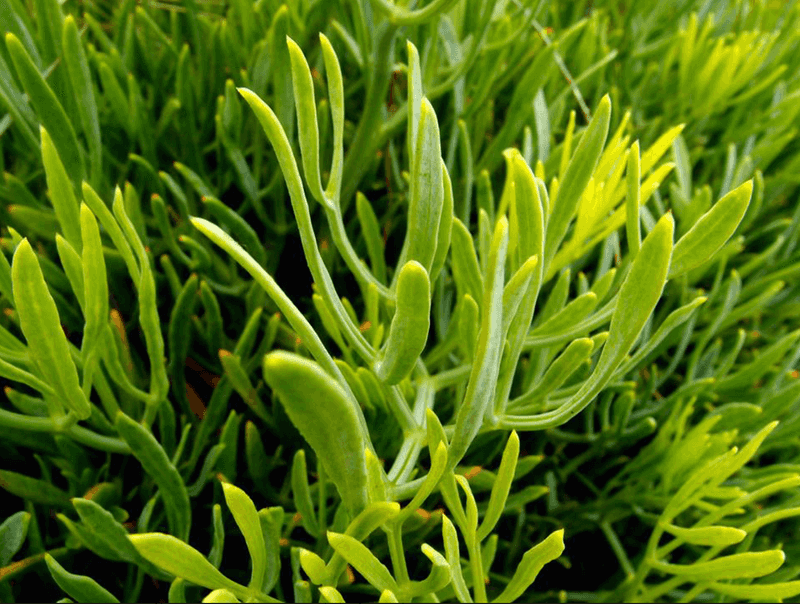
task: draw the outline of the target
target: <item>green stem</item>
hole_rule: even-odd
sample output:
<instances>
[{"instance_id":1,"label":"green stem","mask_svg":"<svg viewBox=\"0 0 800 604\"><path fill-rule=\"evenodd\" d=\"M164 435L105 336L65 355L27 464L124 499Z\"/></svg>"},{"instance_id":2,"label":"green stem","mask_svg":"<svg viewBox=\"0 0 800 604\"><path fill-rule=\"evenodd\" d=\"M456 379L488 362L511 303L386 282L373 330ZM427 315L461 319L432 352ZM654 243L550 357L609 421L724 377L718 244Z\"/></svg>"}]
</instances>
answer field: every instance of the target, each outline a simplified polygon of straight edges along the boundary
<instances>
[{"instance_id":1,"label":"green stem","mask_svg":"<svg viewBox=\"0 0 800 604\"><path fill-rule=\"evenodd\" d=\"M337 201L333 204L333 208L327 207L325 209L333 240L345 263L356 278L364 284L374 284L378 290L378 294L388 300L394 300L394 293L374 276L355 252L345 230L342 213Z\"/></svg>"},{"instance_id":2,"label":"green stem","mask_svg":"<svg viewBox=\"0 0 800 604\"><path fill-rule=\"evenodd\" d=\"M123 440L116 438L100 435L80 426L74 426L65 433L75 441L96 449L112 453L129 454L131 453L130 447Z\"/></svg>"},{"instance_id":3,"label":"green stem","mask_svg":"<svg viewBox=\"0 0 800 604\"><path fill-rule=\"evenodd\" d=\"M618 559L624 571L628 577L633 577L635 574L633 567L619 539L610 523L607 521L600 522L600 527Z\"/></svg>"},{"instance_id":4,"label":"green stem","mask_svg":"<svg viewBox=\"0 0 800 604\"><path fill-rule=\"evenodd\" d=\"M65 547L60 548L40 553L10 564L0 569L0 584L1 584L26 571L36 564L44 560L46 552L57 559L62 557L75 550Z\"/></svg>"},{"instance_id":5,"label":"green stem","mask_svg":"<svg viewBox=\"0 0 800 604\"><path fill-rule=\"evenodd\" d=\"M404 591L410 583L410 581L405 557L405 553L402 542L402 524L393 523L390 529L386 530L390 555L395 576L401 591Z\"/></svg>"},{"instance_id":6,"label":"green stem","mask_svg":"<svg viewBox=\"0 0 800 604\"><path fill-rule=\"evenodd\" d=\"M475 602L483 603L488 602L485 583L484 579L483 564L480 548L475 535L472 535L467 544L470 556L470 565L472 574L474 598Z\"/></svg>"},{"instance_id":7,"label":"green stem","mask_svg":"<svg viewBox=\"0 0 800 604\"><path fill-rule=\"evenodd\" d=\"M456 385L469 377L472 366L471 364L465 364L449 370L443 371L431 377L431 381L432 387L434 391L438 391L448 387Z\"/></svg>"},{"instance_id":8,"label":"green stem","mask_svg":"<svg viewBox=\"0 0 800 604\"><path fill-rule=\"evenodd\" d=\"M651 535L647 545L645 554L630 584L620 599L626 602L635 601L637 594L642 586L644 581L649 573L651 567L649 561L653 559L661 537L664 531L657 524Z\"/></svg>"},{"instance_id":9,"label":"green stem","mask_svg":"<svg viewBox=\"0 0 800 604\"><path fill-rule=\"evenodd\" d=\"M408 434L414 432L417 428L412 412L398 385L389 388L387 403L391 412L400 426L404 434Z\"/></svg>"},{"instance_id":10,"label":"green stem","mask_svg":"<svg viewBox=\"0 0 800 604\"><path fill-rule=\"evenodd\" d=\"M409 476L415 467L417 461L422 447L422 439L426 437L424 431L410 435L405 438L400 450L388 474L388 479L393 482L398 483L406 482Z\"/></svg>"},{"instance_id":11,"label":"green stem","mask_svg":"<svg viewBox=\"0 0 800 604\"><path fill-rule=\"evenodd\" d=\"M119 439L98 434L80 426L74 425L68 428L58 425L50 417L32 417L0 409L0 426L16 430L57 434L64 434L76 441L95 449L112 453L130 454L130 448L125 442Z\"/></svg>"},{"instance_id":12,"label":"green stem","mask_svg":"<svg viewBox=\"0 0 800 604\"><path fill-rule=\"evenodd\" d=\"M327 543L327 496L325 486L325 476L324 469L321 463L317 462L318 483L318 524L320 528L319 535L320 544Z\"/></svg>"},{"instance_id":13,"label":"green stem","mask_svg":"<svg viewBox=\"0 0 800 604\"><path fill-rule=\"evenodd\" d=\"M381 130L382 110L387 91L391 82L391 75L393 63L393 43L398 27L390 23L385 23L379 27L376 37L373 60L367 64L371 69L362 116L344 163L343 174L343 190L342 194L343 208L346 209L360 182L371 164L371 160L384 138L375 135Z\"/></svg>"},{"instance_id":14,"label":"green stem","mask_svg":"<svg viewBox=\"0 0 800 604\"><path fill-rule=\"evenodd\" d=\"M152 424L156 417L161 401L158 401L154 403L152 399L147 402L143 419L143 425L149 428Z\"/></svg>"},{"instance_id":15,"label":"green stem","mask_svg":"<svg viewBox=\"0 0 800 604\"><path fill-rule=\"evenodd\" d=\"M427 477L426 475L406 483L392 487L389 493L390 500L396 501L400 501L413 498Z\"/></svg>"}]
</instances>

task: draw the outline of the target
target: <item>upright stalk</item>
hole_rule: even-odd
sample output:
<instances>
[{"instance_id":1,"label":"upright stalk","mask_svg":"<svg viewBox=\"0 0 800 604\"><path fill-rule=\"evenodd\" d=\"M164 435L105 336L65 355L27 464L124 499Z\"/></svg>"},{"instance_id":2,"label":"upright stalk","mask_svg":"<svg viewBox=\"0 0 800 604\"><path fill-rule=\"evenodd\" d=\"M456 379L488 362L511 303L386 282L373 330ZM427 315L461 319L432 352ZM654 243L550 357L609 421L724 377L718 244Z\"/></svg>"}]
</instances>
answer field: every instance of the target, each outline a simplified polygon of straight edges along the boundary
<instances>
[{"instance_id":1,"label":"upright stalk","mask_svg":"<svg viewBox=\"0 0 800 604\"><path fill-rule=\"evenodd\" d=\"M367 171L370 161L382 139L374 135L380 130L383 118L382 109L391 80L393 60L393 45L398 26L387 22L379 26L377 30L373 58L367 64L370 71L365 102L356 132L344 162L342 183L343 187L341 199L342 209L346 210L357 188Z\"/></svg>"}]
</instances>

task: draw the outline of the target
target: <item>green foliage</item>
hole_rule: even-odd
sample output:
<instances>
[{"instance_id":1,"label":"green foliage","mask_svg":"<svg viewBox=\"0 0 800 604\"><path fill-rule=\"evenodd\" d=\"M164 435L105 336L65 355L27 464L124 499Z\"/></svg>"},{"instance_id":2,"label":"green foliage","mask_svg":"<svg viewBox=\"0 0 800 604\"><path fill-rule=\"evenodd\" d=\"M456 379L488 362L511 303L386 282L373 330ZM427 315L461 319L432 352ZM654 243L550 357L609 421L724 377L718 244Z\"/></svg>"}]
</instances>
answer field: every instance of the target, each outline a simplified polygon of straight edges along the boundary
<instances>
[{"instance_id":1,"label":"green foliage","mask_svg":"<svg viewBox=\"0 0 800 604\"><path fill-rule=\"evenodd\" d=\"M798 287L800 239L798 116L800 112L800 9L794 3L710 2L546 4L523 0L133 2L7 1L0 44L0 361L0 482L7 511L0 524L0 600L227 602L797 601L800 547L788 538L800 516Z\"/></svg>"}]
</instances>

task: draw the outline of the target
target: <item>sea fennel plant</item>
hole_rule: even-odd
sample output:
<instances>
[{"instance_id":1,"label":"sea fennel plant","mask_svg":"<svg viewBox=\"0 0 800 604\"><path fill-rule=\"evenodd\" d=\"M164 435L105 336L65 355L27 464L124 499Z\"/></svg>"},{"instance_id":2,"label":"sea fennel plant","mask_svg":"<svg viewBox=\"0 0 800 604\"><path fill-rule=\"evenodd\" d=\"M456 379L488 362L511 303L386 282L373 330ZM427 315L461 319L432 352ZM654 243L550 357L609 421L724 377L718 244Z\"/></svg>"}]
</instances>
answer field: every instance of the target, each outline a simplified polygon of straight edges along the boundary
<instances>
[{"instance_id":1,"label":"sea fennel plant","mask_svg":"<svg viewBox=\"0 0 800 604\"><path fill-rule=\"evenodd\" d=\"M791 68L797 13L729 3L740 19L708 16L708 6L682 6L680 23L609 3L586 12L536 3L438 0L413 8L387 2L237 2L227 5L91 6L83 16L56 2L37 1L34 13L12 0L0 69L6 173L0 263L0 375L8 385L0 412L1 447L21 466L0 469L0 486L25 507L0 524L0 598L13 601L38 573L77 602L152 599L222 601L659 601L792 599L800 593L794 547L781 530L799 511L793 431L796 422L798 341L796 321L797 212L778 197L792 193ZM686 91L679 101L661 106L642 92L654 85ZM711 74L725 61L724 86L711 87ZM753 48L769 49L769 56L742 58ZM665 47L669 59L663 67L653 59ZM742 93L748 76L760 83Z\"/></svg>"},{"instance_id":2,"label":"sea fennel plant","mask_svg":"<svg viewBox=\"0 0 800 604\"><path fill-rule=\"evenodd\" d=\"M438 485L467 545L472 577L483 575L480 544L503 509L511 482L494 491L486 514L487 524L477 528L477 509L468 482L452 473L479 432L501 428L536 430L561 426L578 413L605 387L626 357L658 302L668 276L675 278L702 264L724 245L744 215L753 188L749 182L722 201L673 247L673 220L666 214L645 238L608 306L609 330L598 344L604 348L590 377L575 393L545 412L519 416L508 412L509 392L535 307L536 298L580 200L588 206L606 201L587 198L586 189L604 152L611 104L604 98L568 164L563 183L553 196L514 150L507 153L507 177L501 204L510 214L497 217L481 272L470 236L458 251L473 262L468 270L483 287L463 297L477 307L478 327L470 364L455 367L466 387L451 424L443 426L432 411L437 381L443 372L432 372L420 358L428 337L431 296L429 273L438 276L450 246L453 205L449 175L441 159L437 120L417 81L421 78L416 49L409 43L409 102L419 107L409 110L409 140L416 142L410 155L408 227L394 289L380 292L373 276L360 268L362 293L395 304L383 350L367 342L347 315L319 256L298 167L275 113L249 90L240 91L256 113L279 157L301 231L304 249L326 310L348 344L383 384L386 402L404 434L394 466L385 475L373 452L361 409L345 377L319 342L319 337L252 258L218 228L198 218L192 223L237 259L266 288L308 348L316 363L289 353L269 353L264 361L264 377L313 449L353 516L370 505L397 498L412 485L409 474L425 444L431 449L432 468L427 477L415 481L425 489L414 498L415 507L424 502L426 489ZM319 183L318 138L310 71L298 47L290 42L304 171L314 198L326 208L333 232L341 216L337 178L341 171L341 121L344 111L338 62L326 38L321 38L329 81L335 145L330 181L324 193ZM408 581L400 522L387 530L395 577L364 547L330 534L331 545L380 592L404 599L427 594ZM543 564L562 553L562 535L556 533L525 555L536 561L519 567L521 588L509 586L499 599L515 599L536 576ZM454 538L444 535L447 558L439 557L460 600L470 598L454 556ZM338 577L323 573L324 561L308 551L299 560L314 583L336 582ZM645 157L649 170L670 143L660 141ZM411 405L397 384L410 376L417 396ZM513 432L503 460L515 467L518 445ZM473 580L473 596L481 602L487 597L485 587ZM454 268L454 282L459 293L465 289L466 277ZM635 211L627 222L638 222L638 204L627 205ZM640 190L638 174L624 184ZM718 222L708 237L702 223ZM465 508L457 491L460 485L468 499ZM557 337L568 330L551 329L544 332ZM637 157L627 167L640 172ZM514 274L506 285L506 265ZM629 225L629 233L638 233L638 226ZM580 242L580 230L572 238Z\"/></svg>"}]
</instances>

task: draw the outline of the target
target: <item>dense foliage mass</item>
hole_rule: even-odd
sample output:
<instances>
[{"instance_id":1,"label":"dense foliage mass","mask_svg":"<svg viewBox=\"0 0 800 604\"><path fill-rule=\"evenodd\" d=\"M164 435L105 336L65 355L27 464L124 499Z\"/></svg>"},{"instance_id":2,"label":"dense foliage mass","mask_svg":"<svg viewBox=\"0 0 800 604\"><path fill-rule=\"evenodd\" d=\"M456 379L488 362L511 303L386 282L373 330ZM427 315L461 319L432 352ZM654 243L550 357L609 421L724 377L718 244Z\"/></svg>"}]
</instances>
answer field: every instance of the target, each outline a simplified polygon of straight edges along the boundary
<instances>
[{"instance_id":1,"label":"dense foliage mass","mask_svg":"<svg viewBox=\"0 0 800 604\"><path fill-rule=\"evenodd\" d=\"M122 0L4 0L0 13L0 307L0 600L82 602L568 601L573 602L798 601L800 488L800 286L800 3L765 0L710 0L547 2L543 0Z\"/></svg>"}]
</instances>

